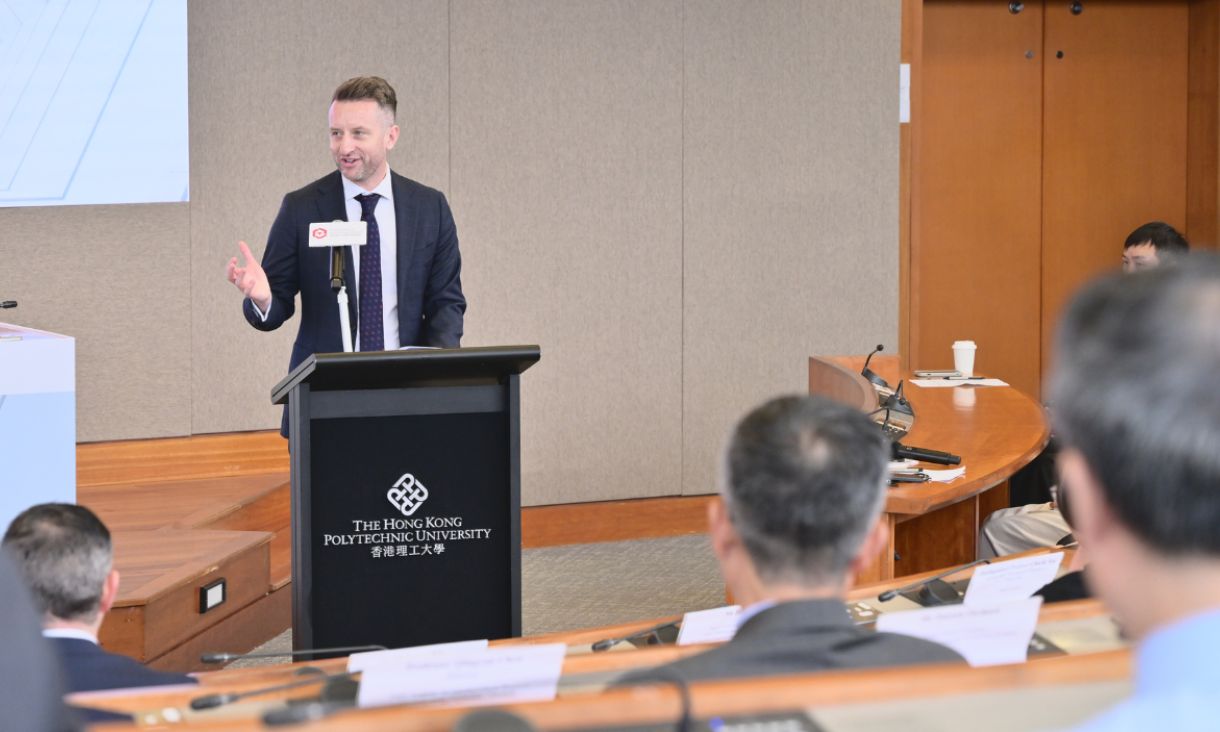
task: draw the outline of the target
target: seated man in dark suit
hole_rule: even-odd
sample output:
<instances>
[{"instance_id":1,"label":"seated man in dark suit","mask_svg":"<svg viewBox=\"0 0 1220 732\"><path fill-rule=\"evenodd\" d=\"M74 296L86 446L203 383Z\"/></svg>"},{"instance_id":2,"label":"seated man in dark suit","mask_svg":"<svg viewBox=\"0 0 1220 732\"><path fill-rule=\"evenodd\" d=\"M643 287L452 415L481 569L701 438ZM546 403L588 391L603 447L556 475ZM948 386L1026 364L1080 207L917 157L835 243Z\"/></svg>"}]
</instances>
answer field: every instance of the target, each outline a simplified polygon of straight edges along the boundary
<instances>
[{"instance_id":1,"label":"seated man in dark suit","mask_svg":"<svg viewBox=\"0 0 1220 732\"><path fill-rule=\"evenodd\" d=\"M887 527L881 515L888 478L889 441L875 425L859 411L818 397L796 396L775 399L752 411L736 427L727 451L720 495L709 505L709 530L712 547L731 594L743 607L735 637L724 646L654 669L627 675L622 683L636 683L677 677L694 680L786 674L832 669L886 666L962 660L953 650L923 640L864 629L854 625L842 600L856 573L870 564L887 544Z\"/></svg>"},{"instance_id":2,"label":"seated man in dark suit","mask_svg":"<svg viewBox=\"0 0 1220 732\"><path fill-rule=\"evenodd\" d=\"M3 538L3 546L18 566L42 614L43 635L50 639L61 660L69 692L187 683L195 683L189 676L155 671L128 657L107 652L98 646L97 635L104 616L116 600L120 576L112 567L112 548L109 529L88 509L75 504L39 504L26 510L13 520Z\"/></svg>"},{"instance_id":3,"label":"seated man in dark suit","mask_svg":"<svg viewBox=\"0 0 1220 732\"><path fill-rule=\"evenodd\" d=\"M0 555L0 585L4 590L0 595L0 639L5 651L0 657L0 708L3 712L0 728L8 730L43 730L55 732L80 729L80 725L72 717L62 698L63 687L59 665L47 641L40 637L37 614L21 582L18 571L6 557Z\"/></svg>"}]
</instances>

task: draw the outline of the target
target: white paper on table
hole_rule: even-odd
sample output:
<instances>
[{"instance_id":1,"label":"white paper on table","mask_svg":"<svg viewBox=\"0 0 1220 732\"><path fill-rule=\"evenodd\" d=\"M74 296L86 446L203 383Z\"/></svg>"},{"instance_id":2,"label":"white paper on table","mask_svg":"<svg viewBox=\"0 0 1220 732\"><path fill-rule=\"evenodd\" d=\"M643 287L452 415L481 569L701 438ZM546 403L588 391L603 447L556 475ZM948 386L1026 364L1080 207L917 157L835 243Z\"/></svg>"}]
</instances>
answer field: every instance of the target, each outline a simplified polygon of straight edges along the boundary
<instances>
[{"instance_id":1,"label":"white paper on table","mask_svg":"<svg viewBox=\"0 0 1220 732\"><path fill-rule=\"evenodd\" d=\"M352 673L363 671L372 666L387 663L396 663L414 656L433 656L454 655L464 653L480 653L488 649L488 639L434 644L368 652L356 653L349 656L347 672Z\"/></svg>"},{"instance_id":2,"label":"white paper on table","mask_svg":"<svg viewBox=\"0 0 1220 732\"><path fill-rule=\"evenodd\" d=\"M998 606L956 605L882 614L878 619L876 627L879 632L889 632L912 636L942 644L961 654L972 667L1024 662L1027 657L1028 645L1035 631L1042 597L1032 597L1017 602Z\"/></svg>"},{"instance_id":3,"label":"white paper on table","mask_svg":"<svg viewBox=\"0 0 1220 732\"><path fill-rule=\"evenodd\" d=\"M967 587L963 602L968 605L998 605L1026 599L1055 578L1063 557L1061 552L997 562L979 567L974 572Z\"/></svg>"},{"instance_id":4,"label":"white paper on table","mask_svg":"<svg viewBox=\"0 0 1220 732\"><path fill-rule=\"evenodd\" d=\"M732 639L737 629L737 618L742 608L738 605L734 605L705 610L688 612L683 616L676 645L686 645L725 642Z\"/></svg>"},{"instance_id":5,"label":"white paper on table","mask_svg":"<svg viewBox=\"0 0 1220 732\"><path fill-rule=\"evenodd\" d=\"M966 470L966 466L960 466L956 468L939 470L926 469L923 471L929 478L931 482L949 483L963 476Z\"/></svg>"},{"instance_id":6,"label":"white paper on table","mask_svg":"<svg viewBox=\"0 0 1220 732\"><path fill-rule=\"evenodd\" d=\"M378 664L363 671L358 694L358 707L370 707L411 703L439 706L457 704L474 706L532 701L549 701L555 698L566 647L564 643L489 647L480 652L462 651L454 654L409 656L396 664Z\"/></svg>"},{"instance_id":7,"label":"white paper on table","mask_svg":"<svg viewBox=\"0 0 1220 732\"><path fill-rule=\"evenodd\" d=\"M888 468L891 473L898 472L908 472L917 470L918 461L907 458L909 459L891 460L888 465Z\"/></svg>"},{"instance_id":8,"label":"white paper on table","mask_svg":"<svg viewBox=\"0 0 1220 732\"><path fill-rule=\"evenodd\" d=\"M907 383L926 388L984 387L999 387L1008 386L1007 383L997 378L969 379L956 378L952 379L934 378L910 379Z\"/></svg>"}]
</instances>

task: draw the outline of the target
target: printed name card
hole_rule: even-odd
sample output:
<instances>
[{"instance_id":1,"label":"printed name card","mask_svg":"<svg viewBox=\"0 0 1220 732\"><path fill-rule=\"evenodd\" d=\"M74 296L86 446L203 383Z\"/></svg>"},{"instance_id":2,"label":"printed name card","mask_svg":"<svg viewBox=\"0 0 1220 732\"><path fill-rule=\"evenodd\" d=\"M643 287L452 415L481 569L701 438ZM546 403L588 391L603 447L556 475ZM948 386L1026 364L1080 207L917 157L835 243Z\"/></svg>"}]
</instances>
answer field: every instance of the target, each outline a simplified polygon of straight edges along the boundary
<instances>
[{"instance_id":1,"label":"printed name card","mask_svg":"<svg viewBox=\"0 0 1220 732\"><path fill-rule=\"evenodd\" d=\"M963 602L968 605L999 605L1026 599L1055 578L1063 558L1062 552L1053 553L997 562L979 567L974 572L967 587Z\"/></svg>"},{"instance_id":2,"label":"printed name card","mask_svg":"<svg viewBox=\"0 0 1220 732\"><path fill-rule=\"evenodd\" d=\"M1027 657L1028 646L1035 630L1042 597L1031 597L1020 601L1003 605L955 605L884 614L879 617L876 627L879 632L889 632L917 637L947 646L962 655L972 667L1024 662Z\"/></svg>"},{"instance_id":3,"label":"printed name card","mask_svg":"<svg viewBox=\"0 0 1220 732\"><path fill-rule=\"evenodd\" d=\"M377 665L400 663L413 657L455 655L463 653L480 653L488 649L488 640L475 640L425 645L378 651L350 654L347 669L348 673L360 672Z\"/></svg>"},{"instance_id":4,"label":"printed name card","mask_svg":"<svg viewBox=\"0 0 1220 732\"><path fill-rule=\"evenodd\" d=\"M455 705L471 706L534 701L548 701L555 698L567 646L560 644L551 644L488 647L482 650L460 649L455 652L431 654L407 654L394 663L377 663L363 671L358 694L358 706L370 707L400 704Z\"/></svg>"},{"instance_id":5,"label":"printed name card","mask_svg":"<svg viewBox=\"0 0 1220 732\"><path fill-rule=\"evenodd\" d=\"M732 639L737 629L737 618L742 608L736 605L705 610L688 612L684 615L677 640L677 645L688 645L725 642Z\"/></svg>"}]
</instances>

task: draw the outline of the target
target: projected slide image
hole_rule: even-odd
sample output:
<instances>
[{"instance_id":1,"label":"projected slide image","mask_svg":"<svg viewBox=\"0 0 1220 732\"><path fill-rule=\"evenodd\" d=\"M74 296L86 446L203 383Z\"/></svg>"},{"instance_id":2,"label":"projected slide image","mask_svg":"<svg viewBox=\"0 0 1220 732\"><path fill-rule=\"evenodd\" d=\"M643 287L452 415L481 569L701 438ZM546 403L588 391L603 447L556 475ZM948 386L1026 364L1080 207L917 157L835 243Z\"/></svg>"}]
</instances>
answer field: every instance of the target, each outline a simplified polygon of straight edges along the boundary
<instances>
[{"instance_id":1,"label":"projected slide image","mask_svg":"<svg viewBox=\"0 0 1220 732\"><path fill-rule=\"evenodd\" d=\"M188 199L187 26L186 0L0 0L0 207L184 201Z\"/></svg>"}]
</instances>

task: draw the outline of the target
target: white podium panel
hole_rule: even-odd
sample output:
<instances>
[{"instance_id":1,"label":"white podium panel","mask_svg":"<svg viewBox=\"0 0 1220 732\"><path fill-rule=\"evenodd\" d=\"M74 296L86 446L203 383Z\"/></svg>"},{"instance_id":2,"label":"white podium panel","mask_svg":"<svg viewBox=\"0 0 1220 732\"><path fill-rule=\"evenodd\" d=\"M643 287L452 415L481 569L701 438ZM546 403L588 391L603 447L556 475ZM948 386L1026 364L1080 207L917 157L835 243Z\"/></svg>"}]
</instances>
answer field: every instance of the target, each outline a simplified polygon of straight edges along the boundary
<instances>
[{"instance_id":1,"label":"white podium panel","mask_svg":"<svg viewBox=\"0 0 1220 732\"><path fill-rule=\"evenodd\" d=\"M0 534L18 513L32 505L45 502L76 502L75 442L76 438L75 383L75 341L71 337L0 323Z\"/></svg>"}]
</instances>

